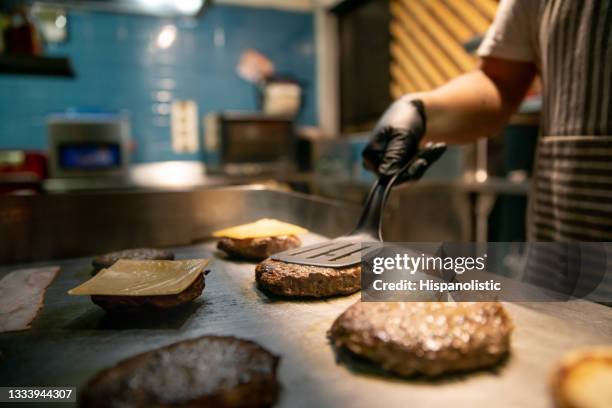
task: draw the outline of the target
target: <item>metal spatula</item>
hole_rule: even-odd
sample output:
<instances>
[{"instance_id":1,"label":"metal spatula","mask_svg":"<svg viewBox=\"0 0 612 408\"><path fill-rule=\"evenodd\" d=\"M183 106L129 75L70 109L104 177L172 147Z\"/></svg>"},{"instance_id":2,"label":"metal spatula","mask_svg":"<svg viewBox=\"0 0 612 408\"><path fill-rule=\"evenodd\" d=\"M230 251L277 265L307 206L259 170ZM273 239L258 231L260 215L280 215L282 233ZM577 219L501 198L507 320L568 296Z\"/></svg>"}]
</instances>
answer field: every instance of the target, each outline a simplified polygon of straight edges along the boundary
<instances>
[{"instance_id":1,"label":"metal spatula","mask_svg":"<svg viewBox=\"0 0 612 408\"><path fill-rule=\"evenodd\" d=\"M349 234L324 243L316 244L281 252L271 256L271 259L283 262L322 267L342 268L360 263L363 255L368 251L367 242L383 242L381 230L383 210L389 194L394 184L400 181L415 181L421 178L424 173L446 150L446 144L438 144L429 144L422 149L413 160L408 163L392 176L388 177L379 177L370 191L363 208L361 216L356 228Z\"/></svg>"}]
</instances>

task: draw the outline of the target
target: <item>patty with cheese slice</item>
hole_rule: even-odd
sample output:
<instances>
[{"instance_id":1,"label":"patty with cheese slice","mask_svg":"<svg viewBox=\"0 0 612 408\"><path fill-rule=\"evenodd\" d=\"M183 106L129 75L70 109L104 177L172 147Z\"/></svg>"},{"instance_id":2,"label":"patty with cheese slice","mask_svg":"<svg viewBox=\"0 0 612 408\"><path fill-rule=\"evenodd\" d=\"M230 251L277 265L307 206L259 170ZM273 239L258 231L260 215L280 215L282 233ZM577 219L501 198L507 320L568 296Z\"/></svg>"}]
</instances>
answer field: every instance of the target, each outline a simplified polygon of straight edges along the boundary
<instances>
[{"instance_id":1,"label":"patty with cheese slice","mask_svg":"<svg viewBox=\"0 0 612 408\"><path fill-rule=\"evenodd\" d=\"M109 312L134 312L146 310L161 310L174 308L192 301L201 295L205 285L205 268L208 263L206 259L172 261L164 260L119 260L110 267L102 270L96 275L76 288L71 289L68 293L72 295L89 295L94 303Z\"/></svg>"},{"instance_id":2,"label":"patty with cheese slice","mask_svg":"<svg viewBox=\"0 0 612 408\"><path fill-rule=\"evenodd\" d=\"M231 258L253 261L260 261L265 259L274 254L301 246L301 240L297 235L307 232L307 230L298 226L273 219L260 219L258 221L221 230L214 232L212 236L220 238L217 248L224 252Z\"/></svg>"}]
</instances>

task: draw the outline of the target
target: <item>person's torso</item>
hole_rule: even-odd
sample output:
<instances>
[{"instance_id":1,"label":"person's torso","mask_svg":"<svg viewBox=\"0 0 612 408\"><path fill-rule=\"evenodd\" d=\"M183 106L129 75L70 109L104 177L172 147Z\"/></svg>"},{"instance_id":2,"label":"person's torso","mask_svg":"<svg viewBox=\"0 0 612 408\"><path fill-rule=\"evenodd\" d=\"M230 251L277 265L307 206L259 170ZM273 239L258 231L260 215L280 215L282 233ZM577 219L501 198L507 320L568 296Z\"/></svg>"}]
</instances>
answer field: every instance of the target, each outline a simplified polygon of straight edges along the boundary
<instances>
[{"instance_id":1,"label":"person's torso","mask_svg":"<svg viewBox=\"0 0 612 408\"><path fill-rule=\"evenodd\" d=\"M543 101L539 146L536 161L529 227L531 241L612 241L612 41L610 33L612 0L540 0L533 38L539 58L538 68L542 79Z\"/></svg>"},{"instance_id":2,"label":"person's torso","mask_svg":"<svg viewBox=\"0 0 612 408\"><path fill-rule=\"evenodd\" d=\"M612 42L610 28L612 21L612 0L541 0L537 17L538 29L535 47L539 56L539 65L544 91L543 122L542 134L552 136L574 135L607 136L612 135Z\"/></svg>"}]
</instances>

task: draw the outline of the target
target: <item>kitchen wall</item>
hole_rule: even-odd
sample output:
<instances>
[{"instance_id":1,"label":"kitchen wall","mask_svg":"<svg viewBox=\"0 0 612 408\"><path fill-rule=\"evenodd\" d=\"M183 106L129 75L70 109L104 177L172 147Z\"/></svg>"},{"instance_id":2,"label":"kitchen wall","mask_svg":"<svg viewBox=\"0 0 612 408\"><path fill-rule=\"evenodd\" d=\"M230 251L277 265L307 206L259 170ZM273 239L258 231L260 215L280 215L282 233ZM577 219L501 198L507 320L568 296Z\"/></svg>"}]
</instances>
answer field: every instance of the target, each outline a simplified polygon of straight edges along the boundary
<instances>
[{"instance_id":1,"label":"kitchen wall","mask_svg":"<svg viewBox=\"0 0 612 408\"><path fill-rule=\"evenodd\" d=\"M431 90L464 73L473 70L477 64L477 57L465 50L465 45L473 42L484 34L493 20L498 4L498 0L476 0L446 1L440 0L418 1L390 0L391 22L390 26L391 40L390 48L391 54L391 92L394 99L405 93Z\"/></svg>"},{"instance_id":2,"label":"kitchen wall","mask_svg":"<svg viewBox=\"0 0 612 408\"><path fill-rule=\"evenodd\" d=\"M195 99L198 104L200 117L210 111L229 110L256 110L257 96L254 87L235 75L235 67L241 52L247 48L256 48L272 60L280 73L290 74L305 84L305 105L299 117L299 124L317 125L315 83L314 24L312 12L291 11L223 5L214 5L199 19L174 18L168 19L144 16L73 11L69 15L69 38L66 43L47 47L48 54L71 56L77 79L0 75L0 148L45 149L47 145L45 123L46 114L74 107L129 111L132 124L132 134L137 146L134 157L135 162L201 158L200 154L178 154L171 152L169 102L173 99ZM177 27L176 42L167 49L160 49L155 42L161 29L169 24Z\"/></svg>"}]
</instances>

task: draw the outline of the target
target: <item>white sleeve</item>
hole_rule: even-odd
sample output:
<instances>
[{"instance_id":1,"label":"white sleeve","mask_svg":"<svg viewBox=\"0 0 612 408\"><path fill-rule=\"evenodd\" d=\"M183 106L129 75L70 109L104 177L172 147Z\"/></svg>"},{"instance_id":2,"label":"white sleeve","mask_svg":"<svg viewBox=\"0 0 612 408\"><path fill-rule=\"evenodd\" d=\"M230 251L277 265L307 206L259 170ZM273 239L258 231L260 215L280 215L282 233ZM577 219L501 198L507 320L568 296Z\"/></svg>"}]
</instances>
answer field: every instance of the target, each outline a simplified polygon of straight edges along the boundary
<instances>
[{"instance_id":1,"label":"white sleeve","mask_svg":"<svg viewBox=\"0 0 612 408\"><path fill-rule=\"evenodd\" d=\"M536 0L501 0L494 20L477 51L477 55L484 57L494 57L525 62L536 62L537 57L535 47L537 43L537 31L536 23L538 16L538 6L540 2Z\"/></svg>"}]
</instances>

